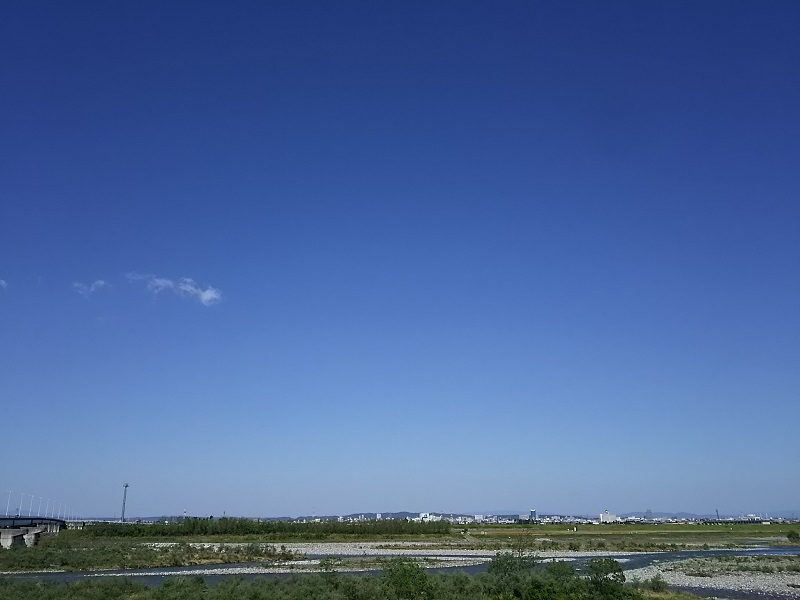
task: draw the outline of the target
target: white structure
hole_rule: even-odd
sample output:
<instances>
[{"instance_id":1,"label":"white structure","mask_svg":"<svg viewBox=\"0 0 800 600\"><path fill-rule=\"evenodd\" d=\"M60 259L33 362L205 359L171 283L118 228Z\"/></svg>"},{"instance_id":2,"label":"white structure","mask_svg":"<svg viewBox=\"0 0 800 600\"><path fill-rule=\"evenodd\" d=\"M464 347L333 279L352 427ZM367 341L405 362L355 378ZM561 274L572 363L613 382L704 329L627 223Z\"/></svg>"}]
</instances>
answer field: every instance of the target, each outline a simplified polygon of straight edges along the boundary
<instances>
[{"instance_id":1,"label":"white structure","mask_svg":"<svg viewBox=\"0 0 800 600\"><path fill-rule=\"evenodd\" d=\"M413 521L418 522L434 522L441 521L442 517L438 515L431 513L425 512L421 512L418 517L412 519Z\"/></svg>"},{"instance_id":2,"label":"white structure","mask_svg":"<svg viewBox=\"0 0 800 600\"><path fill-rule=\"evenodd\" d=\"M618 516L610 513L607 509L605 512L600 514L600 523L612 523L619 522L622 520Z\"/></svg>"}]
</instances>

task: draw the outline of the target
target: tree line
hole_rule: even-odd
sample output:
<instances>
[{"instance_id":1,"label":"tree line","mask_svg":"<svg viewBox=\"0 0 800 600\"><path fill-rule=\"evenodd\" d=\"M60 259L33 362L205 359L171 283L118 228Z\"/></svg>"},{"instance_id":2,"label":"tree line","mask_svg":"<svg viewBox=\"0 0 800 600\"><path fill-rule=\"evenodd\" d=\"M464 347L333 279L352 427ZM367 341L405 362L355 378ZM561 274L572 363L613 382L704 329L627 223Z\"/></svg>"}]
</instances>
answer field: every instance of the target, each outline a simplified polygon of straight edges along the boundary
<instances>
[{"instance_id":1,"label":"tree line","mask_svg":"<svg viewBox=\"0 0 800 600\"><path fill-rule=\"evenodd\" d=\"M79 535L89 537L132 537L147 538L197 536L260 536L265 538L280 539L300 538L305 539L317 539L329 537L338 537L422 535L445 535L450 533L450 523L446 521L426 522L417 522L404 519L389 519L354 522L342 522L327 520L316 522L265 521L241 518L187 518L178 522L134 523L98 523L88 524Z\"/></svg>"}]
</instances>

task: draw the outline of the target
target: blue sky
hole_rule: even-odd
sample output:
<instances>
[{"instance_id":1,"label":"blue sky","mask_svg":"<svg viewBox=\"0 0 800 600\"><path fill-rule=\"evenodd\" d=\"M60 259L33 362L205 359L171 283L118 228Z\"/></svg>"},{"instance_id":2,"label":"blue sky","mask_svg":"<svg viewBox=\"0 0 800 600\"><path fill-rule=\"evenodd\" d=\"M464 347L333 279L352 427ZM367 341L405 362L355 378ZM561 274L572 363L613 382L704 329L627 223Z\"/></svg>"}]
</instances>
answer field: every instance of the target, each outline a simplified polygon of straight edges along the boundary
<instances>
[{"instance_id":1,"label":"blue sky","mask_svg":"<svg viewBox=\"0 0 800 600\"><path fill-rule=\"evenodd\" d=\"M800 110L797 2L435 3L6 2L0 9L0 132L0 401L4 435L0 491L56 498L85 515L118 515L123 482L130 482L128 514L298 515L400 510L485 512L504 509L581 513L672 510L733 513L799 509L800 412Z\"/></svg>"}]
</instances>

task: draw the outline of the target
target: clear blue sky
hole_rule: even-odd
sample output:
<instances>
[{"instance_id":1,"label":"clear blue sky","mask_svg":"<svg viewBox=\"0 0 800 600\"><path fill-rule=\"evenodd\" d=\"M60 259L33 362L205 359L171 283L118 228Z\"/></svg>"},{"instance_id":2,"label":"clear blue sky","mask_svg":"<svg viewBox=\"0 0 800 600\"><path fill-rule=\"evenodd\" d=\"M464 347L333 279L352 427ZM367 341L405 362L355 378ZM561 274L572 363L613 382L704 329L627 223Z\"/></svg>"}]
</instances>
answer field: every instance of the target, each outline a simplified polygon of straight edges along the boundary
<instances>
[{"instance_id":1,"label":"clear blue sky","mask_svg":"<svg viewBox=\"0 0 800 600\"><path fill-rule=\"evenodd\" d=\"M128 514L297 515L401 510L574 512L657 510L733 513L800 509L800 85L800 5L796 2L126 2L10 2L0 6L0 416L0 499L12 491L58 499L87 515L119 515L123 482L129 482Z\"/></svg>"}]
</instances>

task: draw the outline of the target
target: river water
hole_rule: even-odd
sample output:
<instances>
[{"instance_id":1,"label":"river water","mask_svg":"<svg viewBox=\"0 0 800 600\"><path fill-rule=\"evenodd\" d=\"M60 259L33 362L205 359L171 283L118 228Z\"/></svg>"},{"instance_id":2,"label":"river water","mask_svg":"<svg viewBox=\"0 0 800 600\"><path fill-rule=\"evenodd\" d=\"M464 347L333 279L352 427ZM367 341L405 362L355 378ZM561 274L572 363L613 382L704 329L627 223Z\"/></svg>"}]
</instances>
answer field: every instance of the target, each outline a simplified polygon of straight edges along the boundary
<instances>
[{"instance_id":1,"label":"river water","mask_svg":"<svg viewBox=\"0 0 800 600\"><path fill-rule=\"evenodd\" d=\"M61 583L72 582L87 578L115 576L129 577L150 587L160 587L168 577L188 577L201 576L210 586L230 577L240 577L246 580L261 578L282 578L301 575L305 572L299 570L288 573L209 573L209 571L224 571L260 567L263 563L230 563L226 564L154 569L112 570L77 572L29 573L2 575L6 577L21 580L55 581ZM620 560L625 571L686 559L715 556L774 556L799 554L796 548L758 546L749 548L706 550L686 550L650 553L612 554L608 557ZM773 594L681 587L700 596L729 598L737 600L762 600L773 598L797 597L797 594ZM428 571L442 573L463 572L472 575L487 571L488 558L484 563L467 566L429 567ZM577 552L575 558L560 556L554 559L546 558L542 562L553 560L570 560L580 572L590 560L604 555L582 556ZM357 575L377 574L381 571L350 571L343 569L339 572ZM406 558L421 558L426 556L423 551L419 554L403 553ZM318 559L324 556L310 554L308 559ZM366 553L362 557L379 556Z\"/></svg>"}]
</instances>

